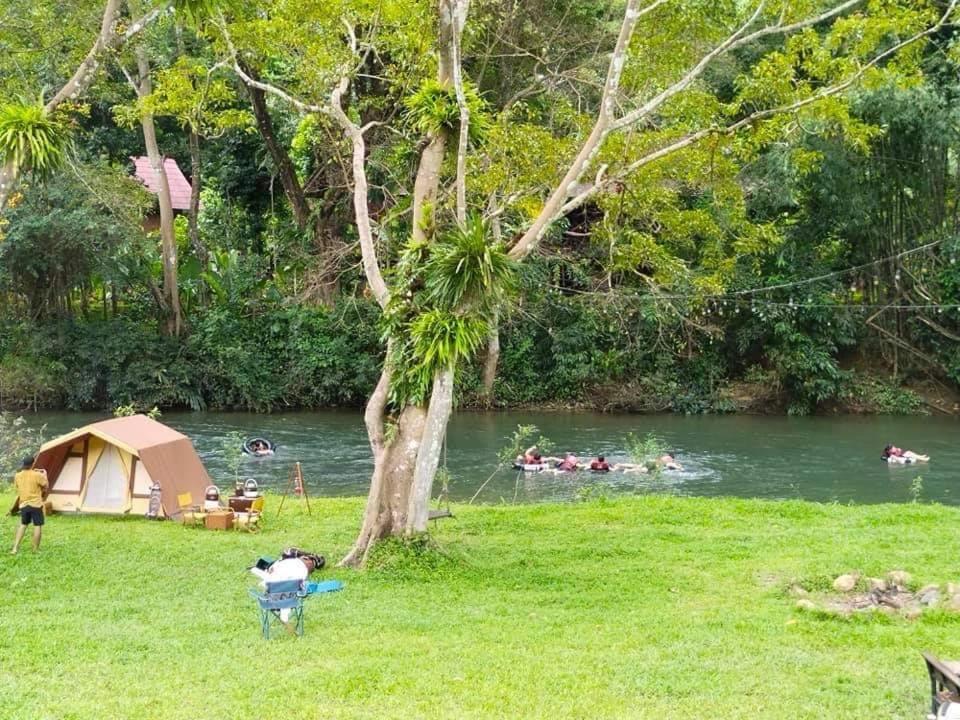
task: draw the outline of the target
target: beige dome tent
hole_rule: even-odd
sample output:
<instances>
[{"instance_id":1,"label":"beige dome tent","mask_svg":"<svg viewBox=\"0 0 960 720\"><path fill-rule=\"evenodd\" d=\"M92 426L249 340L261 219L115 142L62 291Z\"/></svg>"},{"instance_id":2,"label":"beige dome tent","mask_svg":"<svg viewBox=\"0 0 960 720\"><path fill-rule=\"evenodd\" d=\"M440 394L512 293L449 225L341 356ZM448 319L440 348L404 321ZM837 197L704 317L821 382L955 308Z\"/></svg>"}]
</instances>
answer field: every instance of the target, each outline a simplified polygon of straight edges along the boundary
<instances>
[{"instance_id":1,"label":"beige dome tent","mask_svg":"<svg viewBox=\"0 0 960 720\"><path fill-rule=\"evenodd\" d=\"M83 427L42 445L33 467L47 470L50 490L49 499L55 511L118 514L146 514L148 507L151 487L155 481L160 485L163 514L169 517L178 513L178 494L190 492L194 503L201 503L205 489L210 483L208 475L189 438L143 414L106 420Z\"/></svg>"}]
</instances>

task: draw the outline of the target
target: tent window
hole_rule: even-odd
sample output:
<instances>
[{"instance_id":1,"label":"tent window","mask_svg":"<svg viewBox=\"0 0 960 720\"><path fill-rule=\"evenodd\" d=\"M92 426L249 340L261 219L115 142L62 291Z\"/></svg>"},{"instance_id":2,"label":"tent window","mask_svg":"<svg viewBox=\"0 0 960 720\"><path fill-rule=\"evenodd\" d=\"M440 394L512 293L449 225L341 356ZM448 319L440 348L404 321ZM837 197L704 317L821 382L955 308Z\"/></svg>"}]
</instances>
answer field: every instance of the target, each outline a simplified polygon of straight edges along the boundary
<instances>
[{"instance_id":1,"label":"tent window","mask_svg":"<svg viewBox=\"0 0 960 720\"><path fill-rule=\"evenodd\" d=\"M135 464L136 471L134 477L133 495L149 496L151 487L153 483L151 476L145 465L141 461L137 460Z\"/></svg>"},{"instance_id":2,"label":"tent window","mask_svg":"<svg viewBox=\"0 0 960 720\"><path fill-rule=\"evenodd\" d=\"M54 482L52 490L63 493L76 493L80 491L82 483L82 473L83 461L81 457L72 457L67 457L61 471Z\"/></svg>"}]
</instances>

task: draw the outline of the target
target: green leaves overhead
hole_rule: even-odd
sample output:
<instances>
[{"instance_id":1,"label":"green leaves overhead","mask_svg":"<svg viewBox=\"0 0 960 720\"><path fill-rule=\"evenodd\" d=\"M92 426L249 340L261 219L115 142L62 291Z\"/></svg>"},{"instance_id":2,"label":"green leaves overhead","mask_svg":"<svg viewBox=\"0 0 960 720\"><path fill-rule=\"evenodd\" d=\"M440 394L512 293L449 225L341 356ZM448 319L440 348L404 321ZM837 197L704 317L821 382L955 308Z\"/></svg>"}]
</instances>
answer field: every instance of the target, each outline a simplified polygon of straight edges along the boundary
<instances>
[{"instance_id":1,"label":"green leaves overhead","mask_svg":"<svg viewBox=\"0 0 960 720\"><path fill-rule=\"evenodd\" d=\"M40 176L46 176L50 174L64 162L64 155L69 138L69 133L62 121L48 114L41 103L34 104L22 101L0 105L0 155L4 163L11 163L19 169L31 171Z\"/></svg>"}]
</instances>

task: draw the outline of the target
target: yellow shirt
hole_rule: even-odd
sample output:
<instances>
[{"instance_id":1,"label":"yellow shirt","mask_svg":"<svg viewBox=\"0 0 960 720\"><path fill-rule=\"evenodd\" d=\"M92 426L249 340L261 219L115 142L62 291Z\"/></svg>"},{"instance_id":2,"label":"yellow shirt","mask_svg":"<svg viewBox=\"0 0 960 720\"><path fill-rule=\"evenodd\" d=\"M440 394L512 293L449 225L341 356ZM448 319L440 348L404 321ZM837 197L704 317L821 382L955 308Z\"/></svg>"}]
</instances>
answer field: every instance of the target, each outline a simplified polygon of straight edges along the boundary
<instances>
[{"instance_id":1,"label":"yellow shirt","mask_svg":"<svg viewBox=\"0 0 960 720\"><path fill-rule=\"evenodd\" d=\"M34 470L23 470L15 474L15 483L17 490L21 507L28 506L39 508L43 507L43 501L42 490L46 488L48 484L47 478L45 474Z\"/></svg>"}]
</instances>

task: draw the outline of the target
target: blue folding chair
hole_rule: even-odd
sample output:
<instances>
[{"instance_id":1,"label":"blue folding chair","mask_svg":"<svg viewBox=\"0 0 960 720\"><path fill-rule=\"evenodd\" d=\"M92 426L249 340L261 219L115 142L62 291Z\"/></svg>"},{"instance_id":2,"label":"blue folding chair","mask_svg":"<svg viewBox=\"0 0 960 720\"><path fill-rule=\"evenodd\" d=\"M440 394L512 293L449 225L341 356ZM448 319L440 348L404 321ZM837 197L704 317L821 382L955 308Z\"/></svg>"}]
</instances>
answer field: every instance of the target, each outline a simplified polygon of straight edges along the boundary
<instances>
[{"instance_id":1,"label":"blue folding chair","mask_svg":"<svg viewBox=\"0 0 960 720\"><path fill-rule=\"evenodd\" d=\"M250 593L256 600L259 609L262 633L265 639L269 639L271 628L278 625L283 627L286 631L297 636L302 636L304 631L303 612L304 608L303 601L307 594L304 584L301 580L285 580L266 583L264 592L259 592L251 588ZM283 619L281 611L289 611L287 619Z\"/></svg>"}]
</instances>

